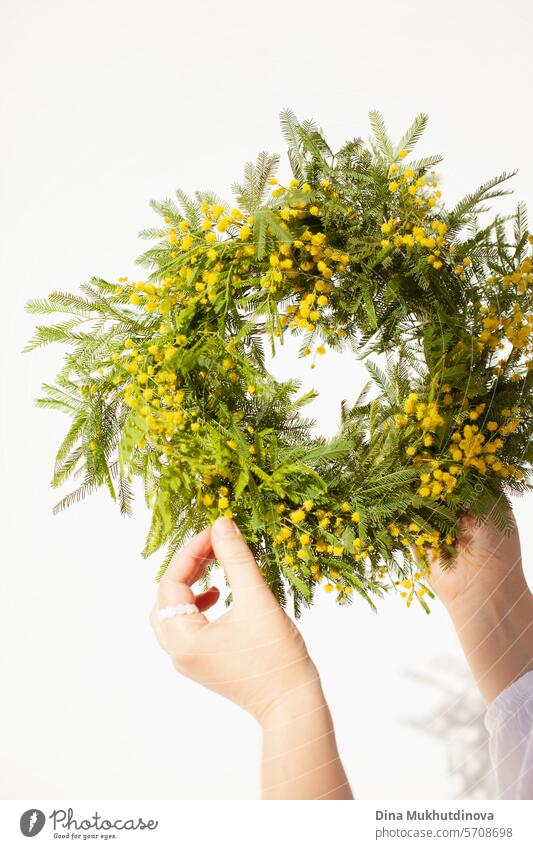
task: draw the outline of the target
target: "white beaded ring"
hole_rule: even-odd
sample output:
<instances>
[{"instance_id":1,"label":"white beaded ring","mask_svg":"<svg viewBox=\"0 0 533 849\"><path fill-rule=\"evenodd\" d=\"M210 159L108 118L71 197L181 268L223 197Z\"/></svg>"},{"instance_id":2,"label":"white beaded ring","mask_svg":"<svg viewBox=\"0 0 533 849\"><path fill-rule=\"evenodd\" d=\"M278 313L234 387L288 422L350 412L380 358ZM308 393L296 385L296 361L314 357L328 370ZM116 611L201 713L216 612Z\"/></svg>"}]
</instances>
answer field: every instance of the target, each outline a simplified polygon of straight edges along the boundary
<instances>
[{"instance_id":1,"label":"white beaded ring","mask_svg":"<svg viewBox=\"0 0 533 849\"><path fill-rule=\"evenodd\" d=\"M187 615L200 612L197 606L191 602L186 604L180 604L173 606L168 606L159 610L158 613L158 618L160 622L175 616L183 615Z\"/></svg>"}]
</instances>

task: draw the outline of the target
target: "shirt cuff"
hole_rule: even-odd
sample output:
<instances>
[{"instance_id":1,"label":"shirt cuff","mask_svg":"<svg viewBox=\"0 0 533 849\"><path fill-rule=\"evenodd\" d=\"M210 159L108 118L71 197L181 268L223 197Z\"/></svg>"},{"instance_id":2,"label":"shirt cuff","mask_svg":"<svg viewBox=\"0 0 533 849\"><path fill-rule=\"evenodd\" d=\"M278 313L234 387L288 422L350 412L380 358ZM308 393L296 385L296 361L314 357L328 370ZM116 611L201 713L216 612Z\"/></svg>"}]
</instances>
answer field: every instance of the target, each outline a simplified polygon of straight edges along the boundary
<instances>
[{"instance_id":1,"label":"shirt cuff","mask_svg":"<svg viewBox=\"0 0 533 849\"><path fill-rule=\"evenodd\" d=\"M533 716L533 670L531 670L507 686L489 705L485 714L485 726L488 732L492 733L500 722L507 717L515 715L520 708L530 709Z\"/></svg>"}]
</instances>

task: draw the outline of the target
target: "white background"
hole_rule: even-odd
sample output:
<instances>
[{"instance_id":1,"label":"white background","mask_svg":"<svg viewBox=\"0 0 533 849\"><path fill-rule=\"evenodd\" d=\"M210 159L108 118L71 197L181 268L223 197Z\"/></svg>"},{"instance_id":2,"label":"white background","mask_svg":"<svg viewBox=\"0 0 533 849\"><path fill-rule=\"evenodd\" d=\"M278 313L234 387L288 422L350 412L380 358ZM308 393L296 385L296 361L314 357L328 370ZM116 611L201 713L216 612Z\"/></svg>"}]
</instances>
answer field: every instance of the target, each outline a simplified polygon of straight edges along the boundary
<instances>
[{"instance_id":1,"label":"white background","mask_svg":"<svg viewBox=\"0 0 533 849\"><path fill-rule=\"evenodd\" d=\"M513 182L517 198L532 201L530 90L531 4L526 0L451 2L279 2L221 2L4 0L0 48L2 131L0 135L2 288L1 393L2 506L0 792L4 798L194 799L257 798L260 731L240 709L177 675L154 641L147 620L159 558L139 558L149 516L139 500L134 519L122 520L104 492L57 518L50 516L57 495L49 487L54 452L68 424L65 418L32 406L41 382L52 378L60 363L59 349L21 355L35 321L23 312L25 300L57 290L75 290L92 275L143 277L134 260L148 245L135 237L139 229L160 223L147 201L171 196L175 189L211 188L230 198L230 185L261 149L285 152L277 115L287 105L302 119L315 118L334 147L357 135L369 137L368 110L380 109L395 140L419 111L429 112L431 121L420 151L445 154L443 188L449 204L501 170L521 169ZM359 604L340 610L326 594L300 624L321 673L336 723L339 746L355 791L361 798L389 799L469 797L488 794L481 726L483 712L445 613L436 603L430 617L391 598L376 616ZM362 370L349 355L324 357L314 371L288 354L275 364L276 374L296 374L323 393L313 409L321 432L333 432L340 399L353 397L364 381ZM526 564L532 577L531 498L516 504ZM510 212L515 200L504 199L498 208ZM290 176L284 157L279 177ZM462 766L473 772L461 781Z\"/></svg>"}]
</instances>

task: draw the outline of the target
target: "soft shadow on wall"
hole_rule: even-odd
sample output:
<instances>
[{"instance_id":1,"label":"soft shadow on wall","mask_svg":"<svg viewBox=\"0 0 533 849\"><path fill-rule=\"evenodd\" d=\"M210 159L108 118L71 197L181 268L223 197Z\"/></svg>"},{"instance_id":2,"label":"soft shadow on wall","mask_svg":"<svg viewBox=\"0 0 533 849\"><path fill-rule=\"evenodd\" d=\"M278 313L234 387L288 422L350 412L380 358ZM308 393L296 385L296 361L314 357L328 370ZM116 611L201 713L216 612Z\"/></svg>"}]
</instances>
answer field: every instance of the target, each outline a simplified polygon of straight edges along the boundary
<instances>
[{"instance_id":1,"label":"soft shadow on wall","mask_svg":"<svg viewBox=\"0 0 533 849\"><path fill-rule=\"evenodd\" d=\"M453 798L460 800L495 799L495 785L492 772L488 744L488 736L484 723L485 707L469 671L455 658L448 656L438 656L432 665L433 672L423 673L407 670L402 673L405 677L427 686L437 696L437 701L431 712L414 719L402 719L402 723L441 742L446 749L449 775L457 789Z\"/></svg>"}]
</instances>

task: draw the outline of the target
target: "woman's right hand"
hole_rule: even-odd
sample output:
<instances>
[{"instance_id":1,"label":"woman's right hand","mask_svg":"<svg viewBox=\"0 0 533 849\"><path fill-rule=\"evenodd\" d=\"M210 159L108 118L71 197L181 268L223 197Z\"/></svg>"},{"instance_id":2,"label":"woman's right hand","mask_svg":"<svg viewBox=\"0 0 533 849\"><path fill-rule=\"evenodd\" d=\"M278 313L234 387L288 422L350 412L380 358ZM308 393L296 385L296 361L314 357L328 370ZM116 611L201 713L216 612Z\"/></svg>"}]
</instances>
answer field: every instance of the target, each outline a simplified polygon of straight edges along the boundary
<instances>
[{"instance_id":1,"label":"woman's right hand","mask_svg":"<svg viewBox=\"0 0 533 849\"><path fill-rule=\"evenodd\" d=\"M283 611L261 575L255 560L235 523L220 517L211 528L207 528L178 553L162 579L150 619L158 640L178 671L239 704L260 722L263 733L262 796L269 799L352 799L352 793L338 753L331 715L323 693L317 669L309 656L302 636L292 621ZM209 621L203 613L219 599L216 587L195 596L191 587L204 573L207 563L215 558L221 564L231 585L233 601L231 609L213 621ZM158 610L167 606L195 602L200 612L159 621Z\"/></svg>"},{"instance_id":2,"label":"woman's right hand","mask_svg":"<svg viewBox=\"0 0 533 849\"><path fill-rule=\"evenodd\" d=\"M253 556L235 523L227 518L219 518L212 527L195 536L175 557L161 580L150 620L161 647L169 654L176 669L206 687L220 693L245 708L261 723L281 701L298 699L299 694L318 694L320 690L319 675L309 656L302 636L292 621L284 612L264 580ZM216 557L227 575L232 590L233 604L230 611L210 622L203 613L219 599L218 589L213 588L196 596L190 586L203 575L208 563ZM157 610L167 606L195 602L201 612L158 621Z\"/></svg>"}]
</instances>

